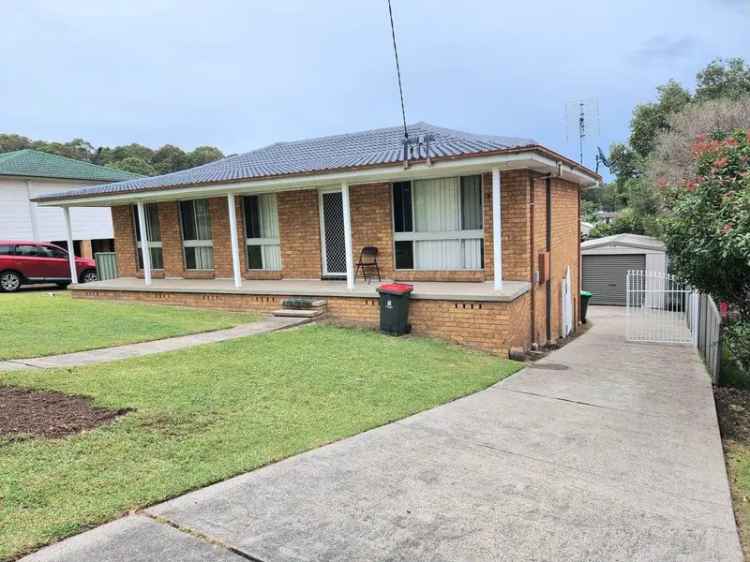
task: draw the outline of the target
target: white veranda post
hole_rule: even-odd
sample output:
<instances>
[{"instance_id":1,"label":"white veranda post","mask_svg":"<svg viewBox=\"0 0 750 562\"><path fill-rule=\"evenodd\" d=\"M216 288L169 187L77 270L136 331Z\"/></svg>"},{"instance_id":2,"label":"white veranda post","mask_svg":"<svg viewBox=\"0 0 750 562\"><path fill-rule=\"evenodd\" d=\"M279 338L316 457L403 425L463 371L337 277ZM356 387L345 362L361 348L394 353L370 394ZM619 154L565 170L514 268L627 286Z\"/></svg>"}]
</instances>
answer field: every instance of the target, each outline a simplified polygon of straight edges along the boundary
<instances>
[{"instance_id":1,"label":"white veranda post","mask_svg":"<svg viewBox=\"0 0 750 562\"><path fill-rule=\"evenodd\" d=\"M141 241L141 248L145 285L151 285L151 264L148 231L146 227L146 222L145 211L143 202L138 201L137 206L138 221Z\"/></svg>"},{"instance_id":2,"label":"white veranda post","mask_svg":"<svg viewBox=\"0 0 750 562\"><path fill-rule=\"evenodd\" d=\"M227 197L231 245L232 262L234 285L237 288L241 287L241 272L239 252L239 246L237 230L237 223L236 212L235 195L230 193Z\"/></svg>"},{"instance_id":3,"label":"white veranda post","mask_svg":"<svg viewBox=\"0 0 750 562\"><path fill-rule=\"evenodd\" d=\"M502 239L501 188L501 177L499 168L492 169L492 207L493 229L493 244L494 290L500 290L503 288L502 271Z\"/></svg>"},{"instance_id":4,"label":"white veranda post","mask_svg":"<svg viewBox=\"0 0 750 562\"><path fill-rule=\"evenodd\" d=\"M351 218L350 206L349 187L348 183L342 183L341 188L343 213L344 235L346 258L346 272L347 288L351 290L354 286L355 282L354 277L354 271L352 241Z\"/></svg>"},{"instance_id":5,"label":"white veranda post","mask_svg":"<svg viewBox=\"0 0 750 562\"><path fill-rule=\"evenodd\" d=\"M71 278L71 284L77 284L78 278L75 260L75 251L73 241L71 220L69 207L63 207L64 216L65 220L68 251L68 259Z\"/></svg>"}]
</instances>

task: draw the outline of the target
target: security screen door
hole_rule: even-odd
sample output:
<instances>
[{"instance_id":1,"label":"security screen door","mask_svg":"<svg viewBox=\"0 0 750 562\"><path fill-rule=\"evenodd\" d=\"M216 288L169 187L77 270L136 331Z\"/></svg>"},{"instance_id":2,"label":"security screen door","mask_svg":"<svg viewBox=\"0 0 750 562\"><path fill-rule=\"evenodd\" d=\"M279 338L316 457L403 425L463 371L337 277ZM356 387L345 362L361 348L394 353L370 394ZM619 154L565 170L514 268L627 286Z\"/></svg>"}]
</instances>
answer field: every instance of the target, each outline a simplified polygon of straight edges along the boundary
<instances>
[{"instance_id":1,"label":"security screen door","mask_svg":"<svg viewBox=\"0 0 750 562\"><path fill-rule=\"evenodd\" d=\"M344 276L346 272L346 258L342 195L340 190L335 191L323 191L320 196L321 204L321 230L323 237L323 275Z\"/></svg>"}]
</instances>

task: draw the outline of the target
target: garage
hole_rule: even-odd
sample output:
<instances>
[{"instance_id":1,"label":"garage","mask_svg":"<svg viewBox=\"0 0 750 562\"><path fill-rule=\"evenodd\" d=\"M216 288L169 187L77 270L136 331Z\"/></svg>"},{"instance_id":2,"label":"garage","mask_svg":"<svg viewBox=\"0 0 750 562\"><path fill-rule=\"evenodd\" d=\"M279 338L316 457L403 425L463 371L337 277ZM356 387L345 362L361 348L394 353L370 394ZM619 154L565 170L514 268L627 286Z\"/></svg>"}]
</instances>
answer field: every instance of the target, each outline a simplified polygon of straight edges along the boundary
<instances>
[{"instance_id":1,"label":"garage","mask_svg":"<svg viewBox=\"0 0 750 562\"><path fill-rule=\"evenodd\" d=\"M581 246L582 252L582 288L592 293L591 305L615 305L624 306L626 302L626 277L628 270L642 270L666 273L666 254L664 244L657 239L645 236L629 234L620 234L584 242Z\"/></svg>"}]
</instances>

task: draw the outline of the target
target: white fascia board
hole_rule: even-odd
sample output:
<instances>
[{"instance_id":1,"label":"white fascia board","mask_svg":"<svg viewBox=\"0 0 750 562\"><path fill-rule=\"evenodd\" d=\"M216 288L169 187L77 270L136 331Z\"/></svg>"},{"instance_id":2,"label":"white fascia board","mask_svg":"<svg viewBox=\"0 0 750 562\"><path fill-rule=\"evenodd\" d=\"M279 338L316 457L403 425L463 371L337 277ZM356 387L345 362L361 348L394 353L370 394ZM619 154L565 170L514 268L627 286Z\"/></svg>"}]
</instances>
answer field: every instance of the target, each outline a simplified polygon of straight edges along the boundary
<instances>
[{"instance_id":1,"label":"white fascia board","mask_svg":"<svg viewBox=\"0 0 750 562\"><path fill-rule=\"evenodd\" d=\"M557 173L558 161L540 155L533 151L483 156L472 158L434 161L431 165L424 163L412 163L406 168L400 165L297 176L279 177L241 182L224 183L128 193L39 202L41 206L75 207L80 206L109 206L140 202L169 201L183 199L196 199L223 196L229 193L242 194L255 194L338 186L343 182L353 185L444 177L451 175L465 175L488 172L493 166L503 171L527 168L549 173ZM591 177L563 163L559 168L564 179L583 185L596 183Z\"/></svg>"}]
</instances>

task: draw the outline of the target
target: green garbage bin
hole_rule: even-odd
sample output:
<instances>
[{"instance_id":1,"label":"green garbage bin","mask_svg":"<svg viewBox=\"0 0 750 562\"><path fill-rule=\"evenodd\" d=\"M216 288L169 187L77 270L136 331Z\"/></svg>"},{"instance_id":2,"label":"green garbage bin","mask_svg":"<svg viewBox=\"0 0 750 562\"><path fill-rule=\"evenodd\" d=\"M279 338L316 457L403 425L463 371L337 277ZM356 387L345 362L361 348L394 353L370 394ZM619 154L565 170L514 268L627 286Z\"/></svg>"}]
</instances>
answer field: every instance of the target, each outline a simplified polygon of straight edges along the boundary
<instances>
[{"instance_id":1,"label":"green garbage bin","mask_svg":"<svg viewBox=\"0 0 750 562\"><path fill-rule=\"evenodd\" d=\"M583 323L586 323L586 318L588 305L590 300L592 296L592 292L581 290L580 293L580 307L581 319Z\"/></svg>"},{"instance_id":2,"label":"green garbage bin","mask_svg":"<svg viewBox=\"0 0 750 562\"><path fill-rule=\"evenodd\" d=\"M411 327L408 323L408 312L410 295L413 290L413 286L408 284L398 283L380 285L377 289L380 296L380 328L381 332L391 335L399 336L410 332Z\"/></svg>"}]
</instances>

